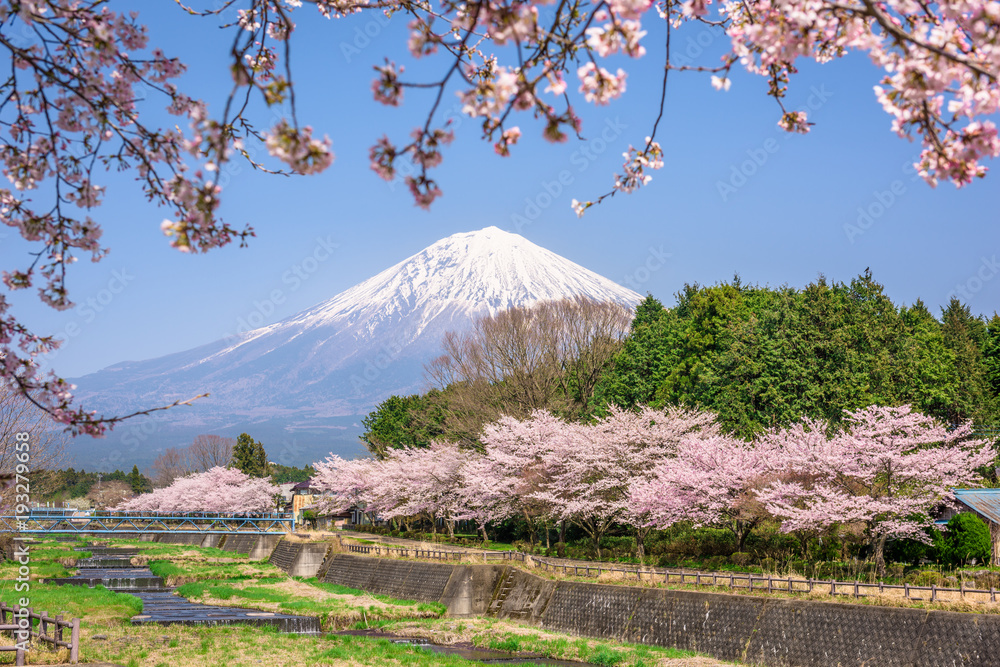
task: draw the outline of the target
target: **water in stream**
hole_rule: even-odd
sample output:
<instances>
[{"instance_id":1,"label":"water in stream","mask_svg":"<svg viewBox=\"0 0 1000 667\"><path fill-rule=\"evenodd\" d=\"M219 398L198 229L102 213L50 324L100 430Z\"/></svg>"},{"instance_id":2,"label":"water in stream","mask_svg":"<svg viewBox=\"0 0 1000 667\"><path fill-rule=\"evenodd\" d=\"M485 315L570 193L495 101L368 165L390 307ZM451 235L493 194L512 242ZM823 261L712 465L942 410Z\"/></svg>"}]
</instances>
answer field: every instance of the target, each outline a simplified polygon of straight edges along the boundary
<instances>
[{"instance_id":1,"label":"water in stream","mask_svg":"<svg viewBox=\"0 0 1000 667\"><path fill-rule=\"evenodd\" d=\"M134 625L149 624L219 625L246 624L260 626L273 626L288 633L317 635L321 630L318 618L231 607L226 607L193 603L174 594L174 589L166 586L161 578L155 575L146 567L133 567L130 560L138 553L134 550L118 550L111 548L87 547L93 557L77 561L79 573L72 577L50 579L47 581L63 585L77 585L93 587L99 584L113 591L131 594L143 600L143 613L130 619Z\"/></svg>"},{"instance_id":2,"label":"water in stream","mask_svg":"<svg viewBox=\"0 0 1000 667\"><path fill-rule=\"evenodd\" d=\"M104 547L86 547L92 554L91 558L78 560L79 572L76 576L47 580L62 585L77 585L93 587L99 584L111 590L131 594L143 600L143 614L131 618L134 625L153 623L157 624L214 625L247 624L261 626L274 626L288 633L315 635L320 634L320 624L317 618L193 603L178 595L147 567L134 567L130 560L138 554L138 550ZM385 639L398 643L418 646L436 654L451 655L486 664L545 665L571 667L588 667L589 663L555 660L531 654L520 654L479 648L469 643L446 645L435 644L423 639L401 637L370 630L343 631L336 634Z\"/></svg>"}]
</instances>

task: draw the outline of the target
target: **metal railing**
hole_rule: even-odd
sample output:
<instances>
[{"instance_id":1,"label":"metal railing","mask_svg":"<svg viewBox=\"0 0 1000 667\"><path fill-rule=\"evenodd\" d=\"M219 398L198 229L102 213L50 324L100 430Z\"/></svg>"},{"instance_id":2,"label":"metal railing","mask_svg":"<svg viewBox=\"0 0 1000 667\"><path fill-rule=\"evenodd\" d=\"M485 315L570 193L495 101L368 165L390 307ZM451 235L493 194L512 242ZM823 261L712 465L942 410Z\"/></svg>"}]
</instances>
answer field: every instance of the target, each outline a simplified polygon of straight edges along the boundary
<instances>
[{"instance_id":1,"label":"metal railing","mask_svg":"<svg viewBox=\"0 0 1000 667\"><path fill-rule=\"evenodd\" d=\"M32 534L63 533L138 533L142 534L183 533L217 534L240 533L261 534L295 532L295 520L293 514L275 513L249 515L218 513L189 513L179 514L132 512L97 512L88 514L80 513L48 514L21 516L0 515L0 532L16 532Z\"/></svg>"}]
</instances>

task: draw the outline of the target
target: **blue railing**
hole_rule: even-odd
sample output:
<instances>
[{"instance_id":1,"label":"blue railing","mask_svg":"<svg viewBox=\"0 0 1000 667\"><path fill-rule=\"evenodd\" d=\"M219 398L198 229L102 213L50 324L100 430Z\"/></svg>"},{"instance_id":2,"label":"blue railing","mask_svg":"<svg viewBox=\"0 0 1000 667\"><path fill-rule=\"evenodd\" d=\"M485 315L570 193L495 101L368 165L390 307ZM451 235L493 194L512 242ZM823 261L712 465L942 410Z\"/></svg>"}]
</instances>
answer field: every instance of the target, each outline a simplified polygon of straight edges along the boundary
<instances>
[{"instance_id":1,"label":"blue railing","mask_svg":"<svg viewBox=\"0 0 1000 667\"><path fill-rule=\"evenodd\" d=\"M246 533L259 534L295 532L295 522L293 514L277 513L255 514L195 513L176 514L137 512L67 512L57 515L50 512L34 513L24 516L0 516L0 532L16 532L32 534L53 533L89 533L210 534Z\"/></svg>"}]
</instances>

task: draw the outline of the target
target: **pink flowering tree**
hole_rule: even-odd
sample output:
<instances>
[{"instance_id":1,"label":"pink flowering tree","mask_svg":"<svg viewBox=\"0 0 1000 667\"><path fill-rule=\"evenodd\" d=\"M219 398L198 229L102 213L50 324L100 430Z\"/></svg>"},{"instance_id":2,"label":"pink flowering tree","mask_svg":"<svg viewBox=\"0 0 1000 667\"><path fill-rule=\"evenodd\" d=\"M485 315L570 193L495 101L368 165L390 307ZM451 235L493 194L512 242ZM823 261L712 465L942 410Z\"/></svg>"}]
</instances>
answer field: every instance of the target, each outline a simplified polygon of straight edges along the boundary
<instances>
[{"instance_id":1,"label":"pink flowering tree","mask_svg":"<svg viewBox=\"0 0 1000 667\"><path fill-rule=\"evenodd\" d=\"M520 420L506 416L491 424L484 426L480 439L485 449L483 462L474 468L475 474L467 480L468 494L479 499L479 503L489 521L497 521L516 516L523 518L528 526L531 541L533 545L540 525L555 515L551 504L536 494L545 490L548 483L546 461L552 452L570 450L573 443L573 436L566 423L546 411L535 411L528 419Z\"/></svg>"},{"instance_id":2,"label":"pink flowering tree","mask_svg":"<svg viewBox=\"0 0 1000 667\"><path fill-rule=\"evenodd\" d=\"M884 568L884 546L888 539L907 538L928 542L926 528L936 528L930 511L941 504L954 499L951 488L979 482L978 469L993 462L996 454L989 442L971 437L971 423L950 429L930 418L912 411L909 407L872 407L848 413L845 427L828 438L826 422L809 420L765 436L765 449L775 452L774 471L793 478L773 481L755 494L771 514L780 519L784 531L824 529L845 524L861 525L874 553L874 559L881 572Z\"/></svg>"},{"instance_id":3,"label":"pink flowering tree","mask_svg":"<svg viewBox=\"0 0 1000 667\"><path fill-rule=\"evenodd\" d=\"M713 415L676 408L659 411L646 408L632 412L612 407L608 416L591 425L564 424L568 437L558 441L560 445L544 454L543 463L546 471L543 486L533 494L534 498L548 505L552 516L561 521L569 521L583 529L591 539L596 555L600 558L600 540L614 524L631 524L637 529L637 557L644 558L643 542L651 528L643 524L644 516L634 514L629 499L633 485L651 478L656 465L674 458L683 439L713 437L718 431Z\"/></svg>"},{"instance_id":4,"label":"pink flowering tree","mask_svg":"<svg viewBox=\"0 0 1000 667\"><path fill-rule=\"evenodd\" d=\"M280 489L265 479L250 477L235 469L216 467L204 472L178 478L169 486L139 496L117 506L114 511L136 511L180 514L194 512L209 512L251 514L273 511L275 507L275 497L280 494Z\"/></svg>"},{"instance_id":5,"label":"pink flowering tree","mask_svg":"<svg viewBox=\"0 0 1000 667\"><path fill-rule=\"evenodd\" d=\"M377 472L373 469L378 463L372 459L361 459L347 460L332 454L324 460L313 464L316 473L312 478L312 485L321 491L322 496L317 505L321 511L335 513L356 509L370 513L375 508L370 506L373 501ZM369 518L374 519L374 514Z\"/></svg>"},{"instance_id":6,"label":"pink flowering tree","mask_svg":"<svg viewBox=\"0 0 1000 667\"><path fill-rule=\"evenodd\" d=\"M452 538L456 521L479 517L465 491L465 467L476 455L452 442L435 441L425 448L390 449L382 460L369 459L345 460L333 455L315 465L317 473L312 482L329 497L322 502L323 508L340 510L357 507L384 519L407 519L417 516L426 516L436 531L437 520L442 520Z\"/></svg>"},{"instance_id":7,"label":"pink flowering tree","mask_svg":"<svg viewBox=\"0 0 1000 667\"><path fill-rule=\"evenodd\" d=\"M176 86L185 65L151 44L137 14L116 13L102 0L0 0L0 46L13 68L0 85L0 162L10 187L0 189L0 220L38 248L23 263L1 272L6 290L37 288L41 299L56 309L71 308L66 268L82 256L97 262L108 252L101 242L101 224L91 216L102 202L105 169L131 171L147 198L169 211L159 227L178 251L201 252L254 236L251 227L233 228L220 218L219 167L233 159L249 160L254 168L303 174L320 172L334 161L329 143L297 120L290 55L297 21L315 18L345 20L364 11L410 16L409 52L430 79L408 79L403 64L387 61L376 69L372 87L376 102L400 107L407 89L430 90L430 104L407 138L373 137L371 167L381 178L395 179L404 160L416 167L405 179L417 205L428 208L443 191L432 175L453 135L442 101L457 94L463 115L475 119L500 156L512 154L527 122L549 142L562 142L585 131L577 108L584 104L603 105L626 94L628 73L621 65L655 48L664 65L659 110L650 113L650 130L623 150L625 160L604 194L571 203L579 215L608 197L642 188L664 161L658 138L669 74L696 69L722 92L732 87L734 66L766 78L780 127L790 132L808 132L811 122L803 112L789 111L783 103L800 58L824 62L858 50L886 72L873 95L892 119L893 132L924 145L916 169L932 186L942 179L961 186L986 173L985 159L1000 155L1000 141L992 118L1000 106L1000 11L995 0L916 2L912 0L756 0L714 3L710 0L564 0L556 4L519 0L417 2L413 0L312 0L226 0L177 6L193 16L215 16L238 8L237 20L229 22L231 90L224 105L212 112ZM99 416L73 404L71 387L58 377L41 373L35 358L57 347L56 339L33 332L11 313L9 300L0 293L0 379L11 384L75 432L99 435L126 416ZM720 33L729 50L715 67L695 67L671 59L670 36L687 25ZM140 86L177 118L177 126L161 129L136 104ZM258 130L248 109L286 105L289 111L272 127ZM273 159L264 164L251 157L250 145L259 141ZM666 38L655 46L644 39L653 23L662 26Z\"/></svg>"},{"instance_id":8,"label":"pink flowering tree","mask_svg":"<svg viewBox=\"0 0 1000 667\"><path fill-rule=\"evenodd\" d=\"M655 466L650 479L642 479L632 486L630 498L631 513L658 528L664 528L682 521L690 521L697 525L717 526L731 531L736 539L739 551L743 550L749 533L766 517L753 493L769 473L773 459L766 447L722 435L707 437L686 437L678 444L676 457Z\"/></svg>"}]
</instances>

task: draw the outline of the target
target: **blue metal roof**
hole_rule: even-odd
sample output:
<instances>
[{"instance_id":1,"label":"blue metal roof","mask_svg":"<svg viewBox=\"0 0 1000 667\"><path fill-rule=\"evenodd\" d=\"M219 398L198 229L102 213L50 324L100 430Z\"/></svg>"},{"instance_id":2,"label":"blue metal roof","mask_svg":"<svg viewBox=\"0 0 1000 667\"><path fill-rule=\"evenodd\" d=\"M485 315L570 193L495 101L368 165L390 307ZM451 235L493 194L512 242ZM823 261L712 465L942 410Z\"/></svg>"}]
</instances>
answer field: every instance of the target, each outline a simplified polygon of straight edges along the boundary
<instances>
[{"instance_id":1,"label":"blue metal roof","mask_svg":"<svg viewBox=\"0 0 1000 667\"><path fill-rule=\"evenodd\" d=\"M995 523L1000 524L1000 488L995 489L952 489L957 500L977 513Z\"/></svg>"}]
</instances>

